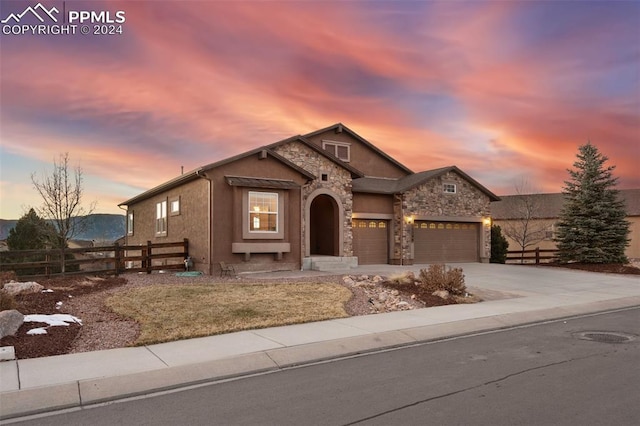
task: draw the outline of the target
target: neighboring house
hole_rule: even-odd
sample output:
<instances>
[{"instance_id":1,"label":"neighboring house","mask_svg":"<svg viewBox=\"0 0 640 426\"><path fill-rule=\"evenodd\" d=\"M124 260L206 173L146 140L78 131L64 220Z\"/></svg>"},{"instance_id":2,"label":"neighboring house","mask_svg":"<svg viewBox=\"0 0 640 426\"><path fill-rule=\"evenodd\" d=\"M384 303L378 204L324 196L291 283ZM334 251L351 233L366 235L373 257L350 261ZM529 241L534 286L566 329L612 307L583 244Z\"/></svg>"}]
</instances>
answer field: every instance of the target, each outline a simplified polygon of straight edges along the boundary
<instances>
[{"instance_id":1,"label":"neighboring house","mask_svg":"<svg viewBox=\"0 0 640 426\"><path fill-rule=\"evenodd\" d=\"M490 256L490 202L500 199L455 166L415 173L340 123L302 136L297 136L192 170L120 204L127 207L127 245L178 241L188 237L190 254L196 269L208 273L217 273L220 262L233 265L237 272L246 271L316 269L342 269L361 264L404 264L446 262L487 262Z\"/></svg>"},{"instance_id":2,"label":"neighboring house","mask_svg":"<svg viewBox=\"0 0 640 426\"><path fill-rule=\"evenodd\" d=\"M541 249L555 249L556 245L553 239L555 235L555 226L558 221L564 202L564 195L560 193L538 194L502 196L500 201L491 202L491 213L494 224L504 227L522 221L522 216L517 214L518 209L513 207L518 205L518 197L534 197L535 212L531 220L533 226L544 226L548 230L544 239L539 244L534 244L531 248L539 247ZM640 259L640 189L632 189L628 190L619 190L620 197L624 200L626 205L627 219L631 224L630 229L630 244L627 248L626 254L629 259ZM520 250L520 245L508 238L510 251Z\"/></svg>"}]
</instances>

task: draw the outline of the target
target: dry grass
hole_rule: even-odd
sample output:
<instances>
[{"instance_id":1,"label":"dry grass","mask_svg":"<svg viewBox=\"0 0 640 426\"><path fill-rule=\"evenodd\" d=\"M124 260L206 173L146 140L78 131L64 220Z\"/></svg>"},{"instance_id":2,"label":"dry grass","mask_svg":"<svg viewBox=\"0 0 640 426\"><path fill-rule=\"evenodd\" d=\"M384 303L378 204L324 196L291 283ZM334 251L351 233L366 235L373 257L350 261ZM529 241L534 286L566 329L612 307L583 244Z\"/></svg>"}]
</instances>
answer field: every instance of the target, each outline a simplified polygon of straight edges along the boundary
<instances>
[{"instance_id":1,"label":"dry grass","mask_svg":"<svg viewBox=\"0 0 640 426\"><path fill-rule=\"evenodd\" d=\"M212 335L244 330L315 321L348 316L343 305L351 298L351 292L342 285L327 283L265 284L235 284L181 285L176 286L156 285L133 289L113 296L106 301L107 306L120 315L134 319L141 325L141 333L135 345L143 345Z\"/></svg>"}]
</instances>

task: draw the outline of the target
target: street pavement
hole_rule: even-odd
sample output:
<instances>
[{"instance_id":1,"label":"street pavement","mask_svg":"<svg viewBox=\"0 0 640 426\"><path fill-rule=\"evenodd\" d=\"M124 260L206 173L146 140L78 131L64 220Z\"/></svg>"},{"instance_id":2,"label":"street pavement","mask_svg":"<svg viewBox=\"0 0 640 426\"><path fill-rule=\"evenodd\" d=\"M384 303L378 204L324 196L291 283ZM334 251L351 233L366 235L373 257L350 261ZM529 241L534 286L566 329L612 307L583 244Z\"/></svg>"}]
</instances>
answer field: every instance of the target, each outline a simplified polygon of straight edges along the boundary
<instances>
[{"instance_id":1,"label":"street pavement","mask_svg":"<svg viewBox=\"0 0 640 426\"><path fill-rule=\"evenodd\" d=\"M559 268L471 263L454 265L463 268L467 287L476 294L489 296L486 301L475 304L452 305L423 309L337 319L304 324L247 331L140 347L116 349L41 358L0 362L0 420L67 408L80 407L142 394L285 368L362 353L555 319L640 305L640 277L635 276L593 273ZM401 266L385 265L370 265L351 270L349 274L388 275L407 270L417 272L426 265ZM312 270L256 274L255 278L271 278L322 275Z\"/></svg>"}]
</instances>

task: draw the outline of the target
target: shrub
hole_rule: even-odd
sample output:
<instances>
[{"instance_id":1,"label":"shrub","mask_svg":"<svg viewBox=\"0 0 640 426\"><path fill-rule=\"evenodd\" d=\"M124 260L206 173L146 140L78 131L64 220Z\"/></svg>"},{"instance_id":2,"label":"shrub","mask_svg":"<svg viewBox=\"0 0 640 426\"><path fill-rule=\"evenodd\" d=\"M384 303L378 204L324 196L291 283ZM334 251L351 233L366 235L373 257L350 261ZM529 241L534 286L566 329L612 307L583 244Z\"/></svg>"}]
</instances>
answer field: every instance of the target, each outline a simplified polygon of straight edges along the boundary
<instances>
[{"instance_id":1,"label":"shrub","mask_svg":"<svg viewBox=\"0 0 640 426\"><path fill-rule=\"evenodd\" d=\"M466 286L464 280L463 270L460 268L448 268L443 264L433 264L435 265L430 265L428 269L421 269L419 275L420 285L424 287L429 291L445 290L454 295L465 295L466 291Z\"/></svg>"},{"instance_id":2,"label":"shrub","mask_svg":"<svg viewBox=\"0 0 640 426\"><path fill-rule=\"evenodd\" d=\"M491 254L490 263L500 263L502 264L506 263L507 253L509 244L506 238L502 235L501 227L497 225L493 225L491 228Z\"/></svg>"}]
</instances>

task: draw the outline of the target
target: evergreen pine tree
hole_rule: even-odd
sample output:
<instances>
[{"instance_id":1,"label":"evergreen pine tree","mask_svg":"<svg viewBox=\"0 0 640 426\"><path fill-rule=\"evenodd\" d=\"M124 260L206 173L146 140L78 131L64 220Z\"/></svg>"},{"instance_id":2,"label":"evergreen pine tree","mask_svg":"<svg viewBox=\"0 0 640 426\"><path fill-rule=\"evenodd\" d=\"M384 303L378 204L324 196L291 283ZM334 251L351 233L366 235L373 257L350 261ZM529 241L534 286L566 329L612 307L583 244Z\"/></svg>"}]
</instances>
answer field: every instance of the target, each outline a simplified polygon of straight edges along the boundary
<instances>
[{"instance_id":1,"label":"evergreen pine tree","mask_svg":"<svg viewBox=\"0 0 640 426\"><path fill-rule=\"evenodd\" d=\"M500 226L496 225L492 225L491 230L491 252L490 263L506 263L507 253L509 244L507 240L503 235Z\"/></svg>"},{"instance_id":2,"label":"evergreen pine tree","mask_svg":"<svg viewBox=\"0 0 640 426\"><path fill-rule=\"evenodd\" d=\"M565 201L557 228L556 239L559 259L563 262L602 263L626 263L625 249L629 243L628 237L630 224L626 219L625 205L615 188L618 179L611 175L616 166L604 166L608 158L600 153L595 146L590 142L579 147L577 161L573 164L574 170L568 169L570 180L566 181L563 190Z\"/></svg>"},{"instance_id":3,"label":"evergreen pine tree","mask_svg":"<svg viewBox=\"0 0 640 426\"><path fill-rule=\"evenodd\" d=\"M55 234L55 230L52 225L38 215L32 207L31 209L18 220L14 228L11 229L7 238L7 244L10 250L30 250L45 249L50 246L51 238Z\"/></svg>"}]
</instances>

